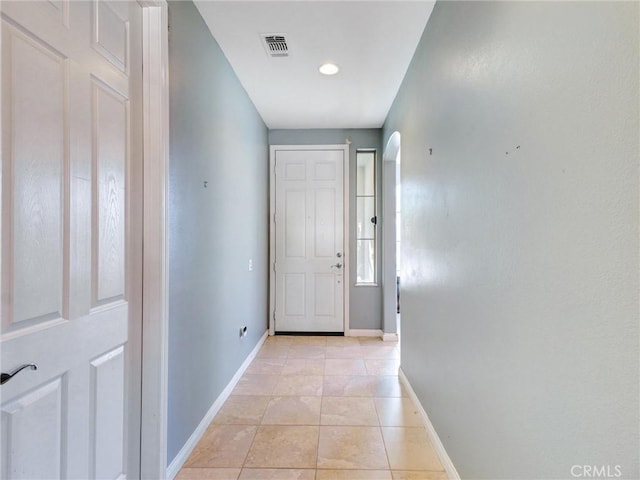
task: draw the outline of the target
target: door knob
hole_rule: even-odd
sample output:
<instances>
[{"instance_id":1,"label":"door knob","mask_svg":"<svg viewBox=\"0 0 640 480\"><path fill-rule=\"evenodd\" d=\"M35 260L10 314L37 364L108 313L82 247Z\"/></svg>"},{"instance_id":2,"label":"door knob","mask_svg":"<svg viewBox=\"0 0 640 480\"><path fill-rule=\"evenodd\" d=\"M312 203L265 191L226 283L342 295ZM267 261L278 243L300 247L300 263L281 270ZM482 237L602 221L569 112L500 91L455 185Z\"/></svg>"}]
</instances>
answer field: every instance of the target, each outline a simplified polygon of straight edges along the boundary
<instances>
[{"instance_id":1,"label":"door knob","mask_svg":"<svg viewBox=\"0 0 640 480\"><path fill-rule=\"evenodd\" d=\"M37 370L37 365L33 364L25 364L12 371L14 372L8 373L1 373L0 376L0 385L4 384L10 380L14 376L24 369L29 368L33 370Z\"/></svg>"},{"instance_id":2,"label":"door knob","mask_svg":"<svg viewBox=\"0 0 640 480\"><path fill-rule=\"evenodd\" d=\"M341 269L342 267L342 263L336 263L338 264L331 265L331 269L332 268L336 267L334 268Z\"/></svg>"}]
</instances>

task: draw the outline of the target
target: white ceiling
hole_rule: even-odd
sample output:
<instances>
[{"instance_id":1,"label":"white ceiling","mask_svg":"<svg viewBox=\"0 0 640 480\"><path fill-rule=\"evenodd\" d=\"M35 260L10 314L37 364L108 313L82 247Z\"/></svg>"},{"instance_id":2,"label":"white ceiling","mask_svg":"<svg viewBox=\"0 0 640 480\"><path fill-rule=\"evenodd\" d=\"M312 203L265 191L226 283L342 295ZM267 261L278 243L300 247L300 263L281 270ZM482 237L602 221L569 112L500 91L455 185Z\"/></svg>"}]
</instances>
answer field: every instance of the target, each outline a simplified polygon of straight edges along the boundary
<instances>
[{"instance_id":1,"label":"white ceiling","mask_svg":"<svg viewBox=\"0 0 640 480\"><path fill-rule=\"evenodd\" d=\"M405 1L316 1L301 0L279 1L229 1L195 0L195 4L269 129L324 128L378 128L382 125L401 83L435 2L419 0ZM286 33L290 55L284 58L270 58L261 42L260 34ZM340 73L330 77L319 74L318 67L326 61L340 65Z\"/></svg>"}]
</instances>

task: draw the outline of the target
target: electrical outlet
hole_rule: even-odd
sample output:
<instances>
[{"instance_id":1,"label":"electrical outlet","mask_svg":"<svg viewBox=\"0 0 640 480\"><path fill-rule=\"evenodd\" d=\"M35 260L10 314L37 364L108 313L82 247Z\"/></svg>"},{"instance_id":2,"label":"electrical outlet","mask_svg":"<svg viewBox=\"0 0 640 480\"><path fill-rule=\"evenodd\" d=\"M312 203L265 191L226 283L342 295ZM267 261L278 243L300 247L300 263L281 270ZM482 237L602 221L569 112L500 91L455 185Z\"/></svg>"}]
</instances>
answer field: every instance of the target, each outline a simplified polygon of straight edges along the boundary
<instances>
[{"instance_id":1,"label":"electrical outlet","mask_svg":"<svg viewBox=\"0 0 640 480\"><path fill-rule=\"evenodd\" d=\"M253 271L253 259L249 259L248 262L248 271Z\"/></svg>"}]
</instances>

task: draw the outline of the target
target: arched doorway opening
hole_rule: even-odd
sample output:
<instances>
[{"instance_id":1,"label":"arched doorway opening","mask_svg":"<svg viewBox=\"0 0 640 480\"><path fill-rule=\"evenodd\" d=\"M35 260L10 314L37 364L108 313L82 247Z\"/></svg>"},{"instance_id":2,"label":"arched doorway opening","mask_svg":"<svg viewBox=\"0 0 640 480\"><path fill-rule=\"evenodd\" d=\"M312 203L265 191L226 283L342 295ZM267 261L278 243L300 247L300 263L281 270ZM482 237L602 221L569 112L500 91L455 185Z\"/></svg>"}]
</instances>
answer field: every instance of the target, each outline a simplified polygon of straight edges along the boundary
<instances>
[{"instance_id":1,"label":"arched doorway opening","mask_svg":"<svg viewBox=\"0 0 640 480\"><path fill-rule=\"evenodd\" d=\"M383 272L383 331L385 340L394 340L398 338L400 333L400 278L401 258L400 254L401 230L400 226L401 218L400 208L401 204L401 178L400 174L401 152L401 134L396 131L390 137L385 147L383 155Z\"/></svg>"}]
</instances>

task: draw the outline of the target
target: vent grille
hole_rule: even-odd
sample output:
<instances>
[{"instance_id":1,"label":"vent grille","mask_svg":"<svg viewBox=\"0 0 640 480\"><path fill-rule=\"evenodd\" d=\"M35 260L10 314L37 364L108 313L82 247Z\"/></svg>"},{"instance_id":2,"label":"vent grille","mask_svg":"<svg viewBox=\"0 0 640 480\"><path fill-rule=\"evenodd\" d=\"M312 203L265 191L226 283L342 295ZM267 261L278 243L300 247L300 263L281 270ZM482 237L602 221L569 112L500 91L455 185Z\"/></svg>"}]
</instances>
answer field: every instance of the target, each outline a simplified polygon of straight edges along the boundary
<instances>
[{"instance_id":1,"label":"vent grille","mask_svg":"<svg viewBox=\"0 0 640 480\"><path fill-rule=\"evenodd\" d=\"M284 34L264 34L261 35L263 43L268 54L272 57L286 57L289 55L289 51L287 41Z\"/></svg>"}]
</instances>

